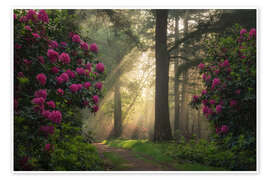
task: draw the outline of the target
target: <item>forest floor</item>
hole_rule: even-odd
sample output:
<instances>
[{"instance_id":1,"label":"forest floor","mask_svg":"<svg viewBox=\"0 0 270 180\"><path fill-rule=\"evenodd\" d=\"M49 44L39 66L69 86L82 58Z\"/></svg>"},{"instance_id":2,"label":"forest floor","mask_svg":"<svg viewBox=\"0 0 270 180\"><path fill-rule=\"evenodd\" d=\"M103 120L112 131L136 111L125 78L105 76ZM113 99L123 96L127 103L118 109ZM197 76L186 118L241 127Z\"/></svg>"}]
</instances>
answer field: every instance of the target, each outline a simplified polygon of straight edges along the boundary
<instances>
[{"instance_id":1,"label":"forest floor","mask_svg":"<svg viewBox=\"0 0 270 180\"><path fill-rule=\"evenodd\" d=\"M183 161L179 162L171 158L167 155L161 150L169 147L165 144L158 144L156 145L143 140L114 140L110 141L105 141L101 143L93 143L97 150L100 156L104 160L105 171L225 171L221 168L207 166L189 161Z\"/></svg>"},{"instance_id":2,"label":"forest floor","mask_svg":"<svg viewBox=\"0 0 270 180\"><path fill-rule=\"evenodd\" d=\"M133 152L133 151L121 148L111 147L102 143L94 143L92 144L96 147L99 154L104 161L105 166L105 170L110 171L174 171L178 170L168 164L161 164L154 162L152 158L148 156L136 153Z\"/></svg>"}]
</instances>

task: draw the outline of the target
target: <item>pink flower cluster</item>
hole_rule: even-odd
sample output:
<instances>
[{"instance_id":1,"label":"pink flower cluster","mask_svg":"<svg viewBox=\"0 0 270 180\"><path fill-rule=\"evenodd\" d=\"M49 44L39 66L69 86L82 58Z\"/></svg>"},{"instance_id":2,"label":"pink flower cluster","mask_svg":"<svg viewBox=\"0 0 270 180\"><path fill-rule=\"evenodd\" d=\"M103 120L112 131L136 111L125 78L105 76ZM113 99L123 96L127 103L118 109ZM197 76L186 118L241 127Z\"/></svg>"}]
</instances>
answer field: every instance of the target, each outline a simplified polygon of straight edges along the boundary
<instances>
[{"instance_id":1,"label":"pink flower cluster","mask_svg":"<svg viewBox=\"0 0 270 180\"><path fill-rule=\"evenodd\" d=\"M63 73L58 77L56 79L58 84L61 84L67 82L69 79L69 77L67 73L65 72Z\"/></svg>"},{"instance_id":2,"label":"pink flower cluster","mask_svg":"<svg viewBox=\"0 0 270 180\"><path fill-rule=\"evenodd\" d=\"M40 84L44 86L46 84L47 78L45 74L43 73L41 73L37 75L36 78L39 83Z\"/></svg>"},{"instance_id":3,"label":"pink flower cluster","mask_svg":"<svg viewBox=\"0 0 270 180\"><path fill-rule=\"evenodd\" d=\"M59 56L58 52L57 52L52 49L48 49L47 54L47 55L49 58L51 62L52 63L58 62L57 61Z\"/></svg>"},{"instance_id":4,"label":"pink flower cluster","mask_svg":"<svg viewBox=\"0 0 270 180\"><path fill-rule=\"evenodd\" d=\"M95 53L99 52L98 51L98 45L97 47L96 43L94 43L90 45L90 51L94 52Z\"/></svg>"},{"instance_id":5,"label":"pink flower cluster","mask_svg":"<svg viewBox=\"0 0 270 180\"><path fill-rule=\"evenodd\" d=\"M50 121L51 120L53 123L60 124L62 119L62 113L60 111L56 110L55 110L51 112L50 113L48 117Z\"/></svg>"},{"instance_id":6,"label":"pink flower cluster","mask_svg":"<svg viewBox=\"0 0 270 180\"><path fill-rule=\"evenodd\" d=\"M69 54L68 54L64 52L62 53L61 54L59 58L59 61L63 63L64 64L69 64L71 60L70 59L70 58Z\"/></svg>"},{"instance_id":7,"label":"pink flower cluster","mask_svg":"<svg viewBox=\"0 0 270 180\"><path fill-rule=\"evenodd\" d=\"M69 86L70 90L74 93L82 89L83 85L82 87L82 84L73 84Z\"/></svg>"},{"instance_id":8,"label":"pink flower cluster","mask_svg":"<svg viewBox=\"0 0 270 180\"><path fill-rule=\"evenodd\" d=\"M51 126L47 125L45 126L40 126L39 131L45 135L48 136L50 134L54 134L54 126Z\"/></svg>"},{"instance_id":9,"label":"pink flower cluster","mask_svg":"<svg viewBox=\"0 0 270 180\"><path fill-rule=\"evenodd\" d=\"M218 134L222 134L220 133L226 134L229 130L228 126L226 125L222 125L221 128L216 128L216 133Z\"/></svg>"},{"instance_id":10,"label":"pink flower cluster","mask_svg":"<svg viewBox=\"0 0 270 180\"><path fill-rule=\"evenodd\" d=\"M104 72L104 64L102 63L98 63L97 65L96 63L96 68L97 72L102 73Z\"/></svg>"}]
</instances>

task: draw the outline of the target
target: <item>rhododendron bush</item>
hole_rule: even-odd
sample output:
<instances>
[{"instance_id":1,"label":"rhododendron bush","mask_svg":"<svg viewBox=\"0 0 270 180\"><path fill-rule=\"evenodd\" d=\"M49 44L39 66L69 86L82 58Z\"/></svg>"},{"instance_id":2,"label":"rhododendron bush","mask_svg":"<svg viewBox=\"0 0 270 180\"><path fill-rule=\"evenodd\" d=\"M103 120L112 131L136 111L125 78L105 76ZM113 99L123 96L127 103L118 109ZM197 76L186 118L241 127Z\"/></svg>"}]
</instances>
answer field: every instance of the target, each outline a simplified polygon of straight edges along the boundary
<instances>
[{"instance_id":1,"label":"rhododendron bush","mask_svg":"<svg viewBox=\"0 0 270 180\"><path fill-rule=\"evenodd\" d=\"M57 143L61 142L65 137L63 125L76 125L81 124L80 120L76 119L76 109L89 108L93 113L99 110L98 105L102 89L102 81L104 77L104 64L97 59L98 47L95 43L89 44L82 39L79 34L72 33L66 34L67 41L58 38L57 34L53 33L54 28L53 23L45 10L19 10L14 12L14 112L15 116L14 121L14 164L16 170L30 170L35 169L47 170L51 168L50 160L57 147Z\"/></svg>"},{"instance_id":2,"label":"rhododendron bush","mask_svg":"<svg viewBox=\"0 0 270 180\"><path fill-rule=\"evenodd\" d=\"M201 110L205 116L213 125L215 129L215 136L224 151L226 149L233 151L236 155L237 158L233 164L235 169L253 169L256 165L256 80L256 29L247 30L237 25L224 35L215 36L211 41L207 42L208 48L207 58L203 62L198 65L204 84L204 88L200 95L194 95L191 105L196 108Z\"/></svg>"},{"instance_id":3,"label":"rhododendron bush","mask_svg":"<svg viewBox=\"0 0 270 180\"><path fill-rule=\"evenodd\" d=\"M216 37L213 41L208 42L209 48L208 55L204 63L200 63L198 67L200 70L205 87L202 91L200 95L195 95L191 104L196 107L200 104L202 104L201 108L203 113L214 125L216 129L216 133L222 136L230 132L236 135L243 133L255 133L256 129L256 30L252 28L249 32L245 29L240 30L240 27L236 26L233 30L234 32L224 37Z\"/></svg>"}]
</instances>

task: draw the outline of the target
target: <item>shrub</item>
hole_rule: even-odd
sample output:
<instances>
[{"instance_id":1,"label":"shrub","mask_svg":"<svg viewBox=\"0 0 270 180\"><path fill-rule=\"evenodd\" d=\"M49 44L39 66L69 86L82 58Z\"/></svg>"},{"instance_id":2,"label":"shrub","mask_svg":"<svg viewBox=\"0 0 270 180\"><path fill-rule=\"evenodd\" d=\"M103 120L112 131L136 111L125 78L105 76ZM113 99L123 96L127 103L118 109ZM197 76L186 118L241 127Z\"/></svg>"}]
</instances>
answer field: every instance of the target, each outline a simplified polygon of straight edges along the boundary
<instances>
[{"instance_id":1,"label":"shrub","mask_svg":"<svg viewBox=\"0 0 270 180\"><path fill-rule=\"evenodd\" d=\"M50 19L45 10L16 10L14 14L14 165L15 170L45 170L52 169L52 164L57 164L55 155L61 151L66 151L72 146L71 142L78 140L80 134L81 120L77 118L79 108L89 108L95 113L98 109L98 102L93 100L93 97L101 96L102 81L104 77L104 66L97 58L98 49L96 45L93 52L79 35L72 32L64 35L58 33L64 33L65 26L60 27L59 16L55 15L56 19ZM81 167L83 170L94 167L91 161L91 157L95 162L96 156L91 146L79 141L77 145L85 152L89 151L90 154L84 154L85 161L81 159L77 162L69 160L73 163L68 167L61 165L56 167L69 169L73 166L76 170ZM79 148L73 148L71 152L79 154L73 156L78 159L82 155ZM67 134L77 138L66 139ZM57 27L63 30L64 31L58 31ZM55 13L63 13L60 11L55 11Z\"/></svg>"}]
</instances>

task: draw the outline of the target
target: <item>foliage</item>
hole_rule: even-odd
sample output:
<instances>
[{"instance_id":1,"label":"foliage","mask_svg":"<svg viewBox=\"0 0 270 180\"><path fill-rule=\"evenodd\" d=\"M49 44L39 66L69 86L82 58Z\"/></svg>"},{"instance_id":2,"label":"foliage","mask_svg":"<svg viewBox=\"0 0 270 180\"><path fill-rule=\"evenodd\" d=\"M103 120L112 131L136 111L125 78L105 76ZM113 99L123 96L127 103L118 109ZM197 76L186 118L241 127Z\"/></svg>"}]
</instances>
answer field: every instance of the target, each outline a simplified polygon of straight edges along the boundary
<instances>
[{"instance_id":1,"label":"foliage","mask_svg":"<svg viewBox=\"0 0 270 180\"><path fill-rule=\"evenodd\" d=\"M208 47L208 53L204 63L198 65L206 88L202 92L200 96L194 96L191 105L198 109L200 104L203 104L202 109L203 113L210 121L216 129L216 133L213 137L215 144L210 144L205 150L201 143L197 144L196 148L186 145L187 150L183 149L179 151L181 157L188 156L191 158L199 159L199 161L208 161L219 166L227 167L231 169L245 170L256 169L256 31L253 27L249 32L236 24L231 30L220 36L214 36L211 40L206 43ZM215 154L206 151L215 147ZM194 152L194 150L199 150L199 152ZM217 151L221 149L224 151ZM209 159L204 159L206 157Z\"/></svg>"},{"instance_id":2,"label":"foliage","mask_svg":"<svg viewBox=\"0 0 270 180\"><path fill-rule=\"evenodd\" d=\"M98 157L92 146L84 143L81 139L81 127L82 123L79 117L78 109L83 108L90 108L92 112L98 111L98 103L101 92L102 85L101 81L104 77L104 65L97 58L98 48L96 44L89 45L81 39L79 35L71 32L66 34L71 26L64 26L67 22L68 16L64 15L64 11L49 11L53 18L49 18L45 10L15 10L14 15L14 165L15 170L55 170L53 165L60 169L87 170L96 169L95 163ZM69 161L70 165L65 165L65 161Z\"/></svg>"},{"instance_id":3,"label":"foliage","mask_svg":"<svg viewBox=\"0 0 270 180\"><path fill-rule=\"evenodd\" d=\"M173 156L181 160L185 159L188 160L195 161L199 163L216 167L221 167L232 170L256 170L256 156L254 156L253 151L248 147L255 141L246 141L243 135L241 135L237 138L236 142L232 147L230 144L231 135L228 135L222 142L224 146L222 146L214 139L209 142L206 140L202 139L197 142L193 140L189 142L182 141L177 147L176 150L171 152L172 156ZM231 146L231 148L223 148L225 146Z\"/></svg>"},{"instance_id":4,"label":"foliage","mask_svg":"<svg viewBox=\"0 0 270 180\"><path fill-rule=\"evenodd\" d=\"M242 28L236 25L230 32L230 34L227 32L226 36L215 36L212 40L207 42L208 48L208 53L204 63L199 64L198 68L199 68L206 88L202 92L200 96L194 96L191 105L198 109L200 104L203 104L202 109L204 114L212 123L216 129L216 133L223 137L227 132L232 132L234 136L238 136L241 134L247 134L255 136L256 132L256 29L251 29L249 34L246 29L239 30Z\"/></svg>"},{"instance_id":5,"label":"foliage","mask_svg":"<svg viewBox=\"0 0 270 180\"><path fill-rule=\"evenodd\" d=\"M203 163L200 163L193 161L192 162L190 158L189 160L191 161L183 161L183 159L179 160L179 156L176 156L179 145L174 142L153 143L153 142L146 140L129 140L115 139L113 140L107 140L103 141L103 143L108 145L114 147L129 149L136 153L140 157L144 159L152 159L153 162L160 164L164 164L164 165L168 164L172 165L175 169L187 171L195 171L216 170L226 170L222 167L218 167L207 165Z\"/></svg>"}]
</instances>

